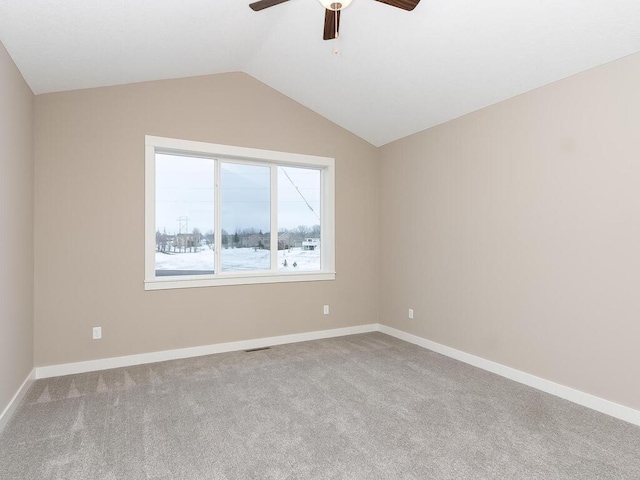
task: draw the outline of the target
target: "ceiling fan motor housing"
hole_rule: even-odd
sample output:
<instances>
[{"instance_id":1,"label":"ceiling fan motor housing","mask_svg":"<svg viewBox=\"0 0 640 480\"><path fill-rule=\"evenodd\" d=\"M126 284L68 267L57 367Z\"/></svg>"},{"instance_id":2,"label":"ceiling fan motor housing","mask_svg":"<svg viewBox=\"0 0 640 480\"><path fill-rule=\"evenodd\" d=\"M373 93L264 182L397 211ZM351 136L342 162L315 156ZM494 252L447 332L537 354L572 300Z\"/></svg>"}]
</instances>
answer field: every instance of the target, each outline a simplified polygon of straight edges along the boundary
<instances>
[{"instance_id":1,"label":"ceiling fan motor housing","mask_svg":"<svg viewBox=\"0 0 640 480\"><path fill-rule=\"evenodd\" d=\"M322 5L328 10L335 11L339 11L345 8L350 4L352 0L319 0Z\"/></svg>"}]
</instances>

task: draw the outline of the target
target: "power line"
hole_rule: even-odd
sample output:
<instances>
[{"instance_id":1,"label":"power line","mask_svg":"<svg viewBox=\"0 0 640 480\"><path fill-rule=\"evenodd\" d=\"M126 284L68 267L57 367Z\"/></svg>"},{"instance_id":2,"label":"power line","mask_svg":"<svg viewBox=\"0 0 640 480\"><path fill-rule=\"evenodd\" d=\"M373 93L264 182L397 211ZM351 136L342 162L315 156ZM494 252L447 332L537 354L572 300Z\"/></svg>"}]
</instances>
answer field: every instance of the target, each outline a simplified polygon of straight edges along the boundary
<instances>
[{"instance_id":1,"label":"power line","mask_svg":"<svg viewBox=\"0 0 640 480\"><path fill-rule=\"evenodd\" d=\"M292 180L283 166L281 169L289 181L299 194L310 210L318 220L319 222L320 218L313 208L306 199L302 193L299 188Z\"/></svg>"}]
</instances>

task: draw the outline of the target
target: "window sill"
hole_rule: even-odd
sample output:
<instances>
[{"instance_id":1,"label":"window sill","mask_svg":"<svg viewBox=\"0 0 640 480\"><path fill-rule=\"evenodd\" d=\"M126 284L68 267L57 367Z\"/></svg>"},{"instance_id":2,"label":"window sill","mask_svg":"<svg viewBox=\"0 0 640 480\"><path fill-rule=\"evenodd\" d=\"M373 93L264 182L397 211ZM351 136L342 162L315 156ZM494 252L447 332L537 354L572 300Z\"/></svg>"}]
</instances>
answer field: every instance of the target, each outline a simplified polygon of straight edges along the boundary
<instances>
[{"instance_id":1,"label":"window sill","mask_svg":"<svg viewBox=\"0 0 640 480\"><path fill-rule=\"evenodd\" d=\"M176 277L155 278L152 280L146 280L144 286L145 290L162 290L167 289L190 288L224 286L277 283L319 281L335 280L335 272L309 272L311 273L277 274L268 273L262 274L258 274L254 273L246 275L221 275L215 278L207 277L195 277L187 279Z\"/></svg>"}]
</instances>

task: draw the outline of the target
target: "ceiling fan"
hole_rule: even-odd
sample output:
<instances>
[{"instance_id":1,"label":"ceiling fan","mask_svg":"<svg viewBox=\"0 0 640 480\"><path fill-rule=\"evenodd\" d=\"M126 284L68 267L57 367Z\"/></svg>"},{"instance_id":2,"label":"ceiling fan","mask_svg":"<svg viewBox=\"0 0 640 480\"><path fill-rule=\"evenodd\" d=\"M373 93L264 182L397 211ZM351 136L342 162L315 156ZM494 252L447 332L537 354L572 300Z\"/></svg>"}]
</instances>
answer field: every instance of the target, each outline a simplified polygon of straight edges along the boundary
<instances>
[{"instance_id":1,"label":"ceiling fan","mask_svg":"<svg viewBox=\"0 0 640 480\"><path fill-rule=\"evenodd\" d=\"M326 10L325 15L323 40L330 40L338 37L341 10L349 6L352 0L319 0ZM397 8L409 11L413 10L421 0L374 0ZM252 10L259 11L288 1L290 0L260 0L249 5Z\"/></svg>"}]
</instances>

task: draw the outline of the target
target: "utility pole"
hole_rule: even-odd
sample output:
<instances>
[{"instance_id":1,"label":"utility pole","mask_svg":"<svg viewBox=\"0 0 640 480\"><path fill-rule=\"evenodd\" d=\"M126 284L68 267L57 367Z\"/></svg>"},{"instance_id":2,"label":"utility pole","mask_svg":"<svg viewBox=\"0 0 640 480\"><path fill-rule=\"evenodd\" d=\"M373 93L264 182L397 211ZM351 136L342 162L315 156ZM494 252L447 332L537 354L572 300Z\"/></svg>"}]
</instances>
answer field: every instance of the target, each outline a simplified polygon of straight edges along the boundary
<instances>
[{"instance_id":1,"label":"utility pole","mask_svg":"<svg viewBox=\"0 0 640 480\"><path fill-rule=\"evenodd\" d=\"M188 226L188 222L189 220L187 216L182 216L177 219L179 226L179 234L185 233L189 233Z\"/></svg>"}]
</instances>

